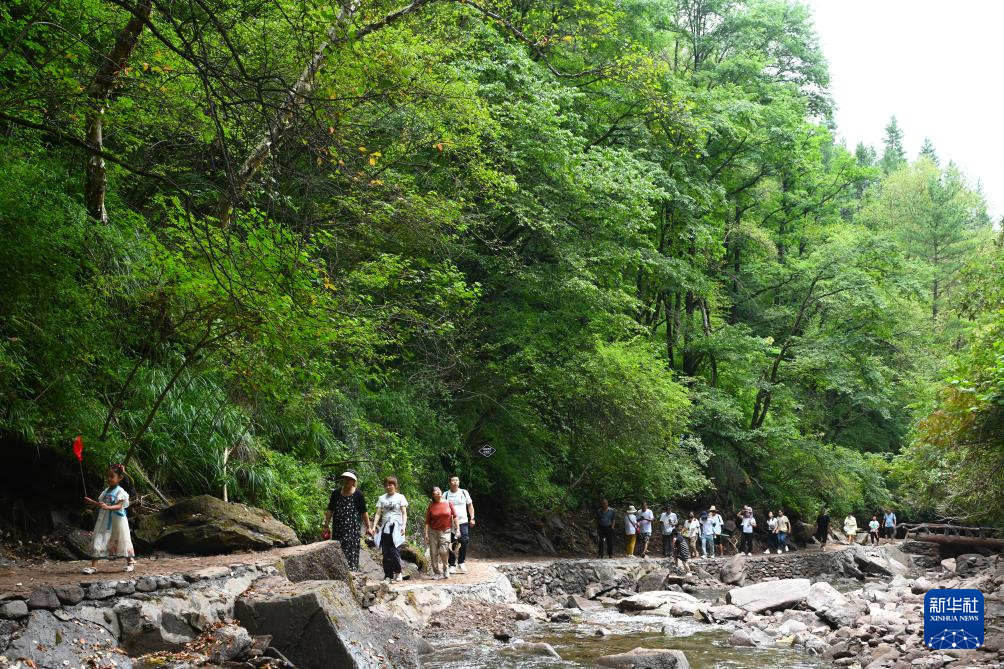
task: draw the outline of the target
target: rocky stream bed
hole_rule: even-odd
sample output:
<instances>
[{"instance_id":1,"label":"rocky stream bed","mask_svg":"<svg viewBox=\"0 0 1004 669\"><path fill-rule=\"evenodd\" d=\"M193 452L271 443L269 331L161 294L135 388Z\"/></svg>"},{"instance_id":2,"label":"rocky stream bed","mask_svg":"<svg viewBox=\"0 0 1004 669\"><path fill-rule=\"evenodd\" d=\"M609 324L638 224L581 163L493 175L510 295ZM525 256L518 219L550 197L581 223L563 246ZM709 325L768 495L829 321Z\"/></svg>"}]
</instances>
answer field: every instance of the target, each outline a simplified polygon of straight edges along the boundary
<instances>
[{"instance_id":1,"label":"rocky stream bed","mask_svg":"<svg viewBox=\"0 0 1004 669\"><path fill-rule=\"evenodd\" d=\"M473 561L471 575L451 581L432 581L417 573L404 583L386 584L349 572L336 542L325 542L182 572L144 573L126 579L85 581L40 577L36 587L0 594L0 665L60 669L187 669L191 667L331 669L335 668L430 667L438 669L532 667L629 667L719 669L840 666L882 669L1004 667L1004 558L969 555L942 561L927 546L901 545L692 561L693 575L678 574L666 560L565 560L490 564ZM972 587L986 596L986 644L979 650L932 651L923 646L922 595L931 588Z\"/></svg>"}]
</instances>

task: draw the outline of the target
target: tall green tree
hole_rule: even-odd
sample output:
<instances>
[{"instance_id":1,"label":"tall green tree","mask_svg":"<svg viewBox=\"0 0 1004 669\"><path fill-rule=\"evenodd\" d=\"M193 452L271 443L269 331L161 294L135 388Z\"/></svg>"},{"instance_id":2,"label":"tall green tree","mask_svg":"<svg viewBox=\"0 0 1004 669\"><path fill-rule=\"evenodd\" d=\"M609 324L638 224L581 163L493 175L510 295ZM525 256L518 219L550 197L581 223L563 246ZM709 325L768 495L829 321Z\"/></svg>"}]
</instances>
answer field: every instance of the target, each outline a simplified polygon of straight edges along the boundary
<instances>
[{"instance_id":1,"label":"tall green tree","mask_svg":"<svg viewBox=\"0 0 1004 669\"><path fill-rule=\"evenodd\" d=\"M879 162L884 174L889 175L907 164L906 152L903 143L903 133L894 114L886 126L883 141L883 153Z\"/></svg>"}]
</instances>

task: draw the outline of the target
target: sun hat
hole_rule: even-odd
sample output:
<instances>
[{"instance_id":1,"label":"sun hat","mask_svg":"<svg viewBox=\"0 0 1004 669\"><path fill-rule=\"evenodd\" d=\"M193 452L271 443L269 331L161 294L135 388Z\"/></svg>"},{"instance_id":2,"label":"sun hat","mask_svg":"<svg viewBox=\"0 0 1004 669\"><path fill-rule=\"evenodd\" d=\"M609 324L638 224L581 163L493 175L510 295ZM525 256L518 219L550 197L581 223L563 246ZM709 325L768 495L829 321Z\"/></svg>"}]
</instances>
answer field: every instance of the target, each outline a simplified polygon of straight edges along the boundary
<instances>
[{"instance_id":1,"label":"sun hat","mask_svg":"<svg viewBox=\"0 0 1004 669\"><path fill-rule=\"evenodd\" d=\"M628 513L636 513L637 511L637 509L633 506L635 505L630 505L626 511Z\"/></svg>"},{"instance_id":2,"label":"sun hat","mask_svg":"<svg viewBox=\"0 0 1004 669\"><path fill-rule=\"evenodd\" d=\"M339 478L343 478L347 477L353 479L354 481L358 481L357 475L352 470L347 470L340 475Z\"/></svg>"},{"instance_id":3,"label":"sun hat","mask_svg":"<svg viewBox=\"0 0 1004 669\"><path fill-rule=\"evenodd\" d=\"M715 505L711 505L708 510L714 512L717 511L717 510Z\"/></svg>"}]
</instances>

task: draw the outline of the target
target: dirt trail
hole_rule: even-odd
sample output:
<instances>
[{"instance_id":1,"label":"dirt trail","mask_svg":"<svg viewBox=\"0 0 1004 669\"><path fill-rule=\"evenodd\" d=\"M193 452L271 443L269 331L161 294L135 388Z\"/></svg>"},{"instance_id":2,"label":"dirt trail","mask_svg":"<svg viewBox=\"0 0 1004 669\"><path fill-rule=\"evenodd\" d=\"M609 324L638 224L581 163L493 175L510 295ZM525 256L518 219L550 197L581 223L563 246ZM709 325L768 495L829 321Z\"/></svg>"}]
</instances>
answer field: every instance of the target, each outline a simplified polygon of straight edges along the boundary
<instances>
[{"instance_id":1,"label":"dirt trail","mask_svg":"<svg viewBox=\"0 0 1004 669\"><path fill-rule=\"evenodd\" d=\"M165 575L192 572L211 567L244 564L262 565L275 563L284 557L311 549L309 545L258 552L249 552L210 556L162 556L138 559L133 573L123 573L124 561L99 561L97 574L87 575L82 573L83 568L89 565L89 561L49 561L0 568L0 598L25 597L40 586L73 583L83 584L102 581L134 579L144 575ZM496 576L494 568L502 564L541 563L566 558L521 556L513 559L493 558L488 559L470 558L466 563L468 574L455 573L447 580L432 580L428 575L406 580L403 585L436 587L451 585L471 585L488 581ZM615 557L612 562L641 562L641 558ZM827 546L827 552L846 549L843 545ZM754 555L752 559L768 559L779 556ZM582 555L579 559L594 559L594 555ZM652 555L650 559L662 559L660 555Z\"/></svg>"},{"instance_id":2,"label":"dirt trail","mask_svg":"<svg viewBox=\"0 0 1004 669\"><path fill-rule=\"evenodd\" d=\"M0 568L0 599L26 596L42 585L70 584L75 583L82 584L105 581L134 579L146 575L166 575L199 571L210 567L253 564L258 565L274 564L282 558L309 550L313 546L309 545L258 552L249 552L210 556L164 556L153 558L139 558L132 573L123 572L125 560L99 561L97 573L89 575L82 573L83 568L89 565L91 561L51 561ZM405 584L435 587L453 584L471 585L491 580L496 575L492 567L517 560L485 559L467 559L467 574L456 573L447 580L433 580L428 576L410 579ZM517 562L539 562L547 559L525 559Z\"/></svg>"}]
</instances>

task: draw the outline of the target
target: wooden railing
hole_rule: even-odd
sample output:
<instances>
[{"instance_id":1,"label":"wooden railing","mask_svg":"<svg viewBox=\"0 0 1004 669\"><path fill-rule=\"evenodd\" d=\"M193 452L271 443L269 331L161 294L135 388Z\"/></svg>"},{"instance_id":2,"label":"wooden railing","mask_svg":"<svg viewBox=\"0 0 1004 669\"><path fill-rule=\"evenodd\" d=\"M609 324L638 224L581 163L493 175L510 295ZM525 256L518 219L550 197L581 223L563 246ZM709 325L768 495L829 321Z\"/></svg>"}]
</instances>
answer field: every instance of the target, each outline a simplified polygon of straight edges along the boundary
<instances>
[{"instance_id":1,"label":"wooden railing","mask_svg":"<svg viewBox=\"0 0 1004 669\"><path fill-rule=\"evenodd\" d=\"M999 538L1004 537L1004 528L982 527L965 526L945 523L921 523L915 524L901 523L898 528L905 529L907 538L917 538L916 535L933 534L952 536L980 538Z\"/></svg>"}]
</instances>

